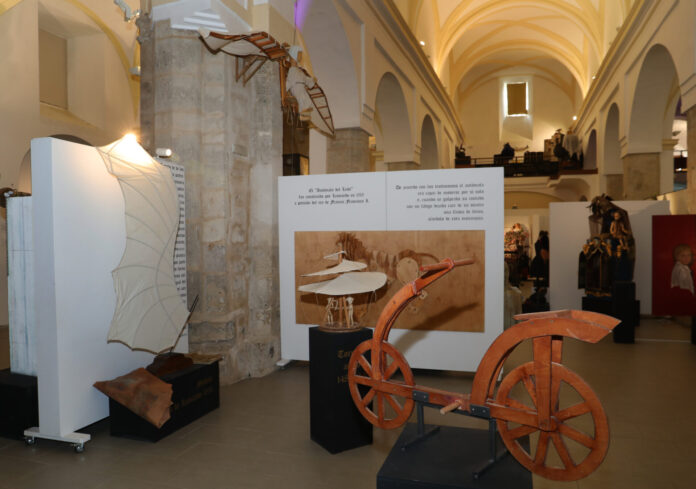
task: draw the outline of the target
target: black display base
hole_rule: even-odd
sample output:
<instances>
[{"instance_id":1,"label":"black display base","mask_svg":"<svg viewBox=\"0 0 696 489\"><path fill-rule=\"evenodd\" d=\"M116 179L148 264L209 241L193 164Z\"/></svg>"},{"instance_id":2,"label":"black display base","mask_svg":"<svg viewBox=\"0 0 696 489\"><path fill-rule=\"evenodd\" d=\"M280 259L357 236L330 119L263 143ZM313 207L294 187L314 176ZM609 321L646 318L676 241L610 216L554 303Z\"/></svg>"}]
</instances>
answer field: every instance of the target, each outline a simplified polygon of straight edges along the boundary
<instances>
[{"instance_id":1,"label":"black display base","mask_svg":"<svg viewBox=\"0 0 696 489\"><path fill-rule=\"evenodd\" d=\"M0 370L0 436L17 439L24 439L24 430L38 425L38 408L37 377L13 373L8 369Z\"/></svg>"},{"instance_id":2,"label":"black display base","mask_svg":"<svg viewBox=\"0 0 696 489\"><path fill-rule=\"evenodd\" d=\"M109 399L110 419L110 435L147 440L155 442L183 427L213 410L219 408L219 370L218 361L211 364L196 364L184 370L161 376L162 380L173 385L172 400L173 404L170 409L171 417L160 429L156 427L115 401Z\"/></svg>"},{"instance_id":3,"label":"black display base","mask_svg":"<svg viewBox=\"0 0 696 489\"><path fill-rule=\"evenodd\" d=\"M352 352L356 346L372 337L372 330L364 329L348 332L327 332L315 327L309 329L310 389L310 438L331 453L336 453L372 443L372 425L362 416L353 403L348 386L348 365Z\"/></svg>"},{"instance_id":4,"label":"black display base","mask_svg":"<svg viewBox=\"0 0 696 489\"><path fill-rule=\"evenodd\" d=\"M405 452L401 447L417 435L417 425L409 422L405 427L377 475L377 489L532 489L532 474L508 454L489 468L476 480L472 474L488 463L490 457L489 448L489 430L441 426L439 431L411 446ZM528 447L528 439L521 439L523 446ZM502 447L502 443L498 437L498 445Z\"/></svg>"},{"instance_id":5,"label":"black display base","mask_svg":"<svg viewBox=\"0 0 696 489\"><path fill-rule=\"evenodd\" d=\"M612 288L612 297L597 297L588 295L582 298L582 309L609 315L621 320L621 323L614 328L613 333L613 339L615 343L635 343L635 327L638 326L640 315L640 301L635 300L635 282L615 282Z\"/></svg>"}]
</instances>

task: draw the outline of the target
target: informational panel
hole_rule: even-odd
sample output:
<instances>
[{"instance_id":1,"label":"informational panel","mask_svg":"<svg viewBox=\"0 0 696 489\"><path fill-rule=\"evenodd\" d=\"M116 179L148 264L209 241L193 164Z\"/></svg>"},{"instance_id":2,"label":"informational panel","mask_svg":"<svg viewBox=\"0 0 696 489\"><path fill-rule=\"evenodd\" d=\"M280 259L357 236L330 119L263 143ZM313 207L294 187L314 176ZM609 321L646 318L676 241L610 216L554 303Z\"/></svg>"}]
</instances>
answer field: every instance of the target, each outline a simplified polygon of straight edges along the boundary
<instances>
[{"instance_id":1,"label":"informational panel","mask_svg":"<svg viewBox=\"0 0 696 489\"><path fill-rule=\"evenodd\" d=\"M578 289L578 268L579 256L583 245L590 236L588 217L591 213L587 202L550 203L550 279L549 296L551 309L581 309L581 304L585 289ZM628 212L636 247L636 257L634 273L634 281L636 285L636 299L640 301L640 314L650 314L652 310L652 215L669 215L669 201L615 201L614 203Z\"/></svg>"},{"instance_id":2,"label":"informational panel","mask_svg":"<svg viewBox=\"0 0 696 489\"><path fill-rule=\"evenodd\" d=\"M177 289L184 301L188 304L187 291L187 272L186 249L186 225L185 202L185 168L181 165L175 163L166 158L154 158L160 163L170 169L177 190L177 194L179 205L179 222L175 244L173 265L174 267L173 274ZM180 353L188 353L188 326L186 326L183 331L177 344L174 350Z\"/></svg>"},{"instance_id":3,"label":"informational panel","mask_svg":"<svg viewBox=\"0 0 696 489\"><path fill-rule=\"evenodd\" d=\"M422 320L422 327L402 329L397 326L392 331L389 339L406 357L411 367L467 371L474 371L490 343L502 332L503 268L503 168L488 169L441 170L317 175L279 178L279 239L282 358L287 359L308 360L308 328L314 324L298 323L296 269L296 253L309 253L320 257L336 251L338 244L324 238L296 251L295 232L328 232L353 234L363 245L375 242L373 232L412 231L423 237L402 245L385 242L382 247L376 244L366 246L378 262L380 252L387 261L402 255L396 252L407 248L421 256L430 255L428 232L441 235L443 240L456 241L456 231L478 231L463 238L460 248L451 242L440 248L453 255L436 258L466 258L465 254L477 249L477 236L482 236L483 246L476 258L484 262L477 267L460 267L439 280L445 287L462 278L478 286L483 304L483 327L437 329L442 317L436 314ZM456 301L456 291L446 292L461 308L472 296L462 289L460 303ZM432 286L423 301L440 301ZM365 255L362 262L371 260Z\"/></svg>"},{"instance_id":4,"label":"informational panel","mask_svg":"<svg viewBox=\"0 0 696 489\"><path fill-rule=\"evenodd\" d=\"M95 381L112 379L151 362L152 354L132 351L121 343L107 343L107 333L113 316L116 299L111 272L119 264L126 242L123 196L117 179L108 173L102 159L95 148L50 138L32 140L32 184L36 319L38 360L37 364L40 432L47 435L64 436L108 416L108 398L91 386Z\"/></svg>"}]
</instances>

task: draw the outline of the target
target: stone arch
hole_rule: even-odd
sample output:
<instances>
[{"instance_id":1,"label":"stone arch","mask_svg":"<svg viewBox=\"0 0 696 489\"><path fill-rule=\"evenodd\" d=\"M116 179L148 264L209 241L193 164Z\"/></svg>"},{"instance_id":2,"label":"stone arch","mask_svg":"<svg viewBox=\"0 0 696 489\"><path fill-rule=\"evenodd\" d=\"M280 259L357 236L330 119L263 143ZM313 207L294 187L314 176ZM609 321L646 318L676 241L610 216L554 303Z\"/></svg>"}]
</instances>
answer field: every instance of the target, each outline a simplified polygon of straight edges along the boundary
<instances>
[{"instance_id":1,"label":"stone arch","mask_svg":"<svg viewBox=\"0 0 696 489\"><path fill-rule=\"evenodd\" d=\"M383 152L385 163L406 162L413 162L413 148L411 135L410 118L403 90L396 76L387 71L382 77L378 85L375 106L376 134L377 149Z\"/></svg>"},{"instance_id":2,"label":"stone arch","mask_svg":"<svg viewBox=\"0 0 696 489\"><path fill-rule=\"evenodd\" d=\"M438 147L435 129L432 118L428 115L426 115L423 120L421 128L421 156L420 161L421 165L421 169L436 169L440 167L439 162Z\"/></svg>"},{"instance_id":3,"label":"stone arch","mask_svg":"<svg viewBox=\"0 0 696 489\"><path fill-rule=\"evenodd\" d=\"M624 175L623 198L640 199L654 196L660 193L671 191L673 187L673 167L670 147L664 148L663 141L666 137L670 139L675 107L679 97L678 73L672 57L666 47L660 44L655 44L647 51L641 66L633 95L628 136L627 154L623 158Z\"/></svg>"},{"instance_id":4,"label":"stone arch","mask_svg":"<svg viewBox=\"0 0 696 489\"><path fill-rule=\"evenodd\" d=\"M663 134L671 132L671 117L669 129L664 128L666 114L673 115L674 107L668 112L668 106L675 99L673 91L678 90L678 75L672 57L667 48L660 44L654 44L646 54L639 73L633 96L629 128L628 133L629 153L659 152L662 148Z\"/></svg>"},{"instance_id":5,"label":"stone arch","mask_svg":"<svg viewBox=\"0 0 696 489\"><path fill-rule=\"evenodd\" d=\"M584 156L583 169L597 169L597 133L595 129L593 129L590 134L585 148L583 152Z\"/></svg>"},{"instance_id":6,"label":"stone arch","mask_svg":"<svg viewBox=\"0 0 696 489\"><path fill-rule=\"evenodd\" d=\"M619 137L619 130L620 124L618 104L613 103L608 112L605 125L604 138L604 148L601 167L602 173L607 175L614 174L620 174L622 170Z\"/></svg>"},{"instance_id":7,"label":"stone arch","mask_svg":"<svg viewBox=\"0 0 696 489\"><path fill-rule=\"evenodd\" d=\"M360 127L360 107L358 81L355 61L344 26L333 2L329 1L313 1L308 3L309 7L302 25L302 35L310 57L313 70L329 101L335 128Z\"/></svg>"}]
</instances>

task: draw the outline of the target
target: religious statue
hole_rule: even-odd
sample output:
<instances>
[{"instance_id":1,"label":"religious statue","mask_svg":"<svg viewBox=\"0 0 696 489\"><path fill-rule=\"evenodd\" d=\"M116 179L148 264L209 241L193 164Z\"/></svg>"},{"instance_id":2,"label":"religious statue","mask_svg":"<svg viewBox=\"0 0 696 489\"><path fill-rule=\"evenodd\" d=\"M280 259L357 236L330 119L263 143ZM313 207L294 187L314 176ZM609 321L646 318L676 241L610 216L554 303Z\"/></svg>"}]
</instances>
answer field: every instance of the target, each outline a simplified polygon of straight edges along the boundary
<instances>
[{"instance_id":1,"label":"religious statue","mask_svg":"<svg viewBox=\"0 0 696 489\"><path fill-rule=\"evenodd\" d=\"M632 281L635 261L635 244L627 212L613 203L611 198L603 194L593 199L590 206L592 214L589 218L590 236L579 255L579 271L578 284L579 288L585 288L587 294L598 296L610 296L613 283L617 281Z\"/></svg>"}]
</instances>

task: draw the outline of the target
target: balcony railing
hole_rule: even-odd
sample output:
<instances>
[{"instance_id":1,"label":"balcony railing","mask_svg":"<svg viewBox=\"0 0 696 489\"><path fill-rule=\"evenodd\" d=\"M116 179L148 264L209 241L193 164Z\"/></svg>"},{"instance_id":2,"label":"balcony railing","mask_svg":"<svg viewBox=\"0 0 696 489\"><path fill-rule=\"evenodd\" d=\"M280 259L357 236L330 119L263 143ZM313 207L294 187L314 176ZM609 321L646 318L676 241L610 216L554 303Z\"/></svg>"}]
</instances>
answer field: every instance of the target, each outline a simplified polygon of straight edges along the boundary
<instances>
[{"instance_id":1,"label":"balcony railing","mask_svg":"<svg viewBox=\"0 0 696 489\"><path fill-rule=\"evenodd\" d=\"M503 166L505 178L524 177L536 177L543 176L553 178L557 178L561 175L570 174L596 174L598 169L582 169L582 163L574 161L561 162L544 160L535 154L531 153L524 156L504 157L497 155L493 157L477 158L467 157L455 159L455 168L481 168Z\"/></svg>"}]
</instances>

